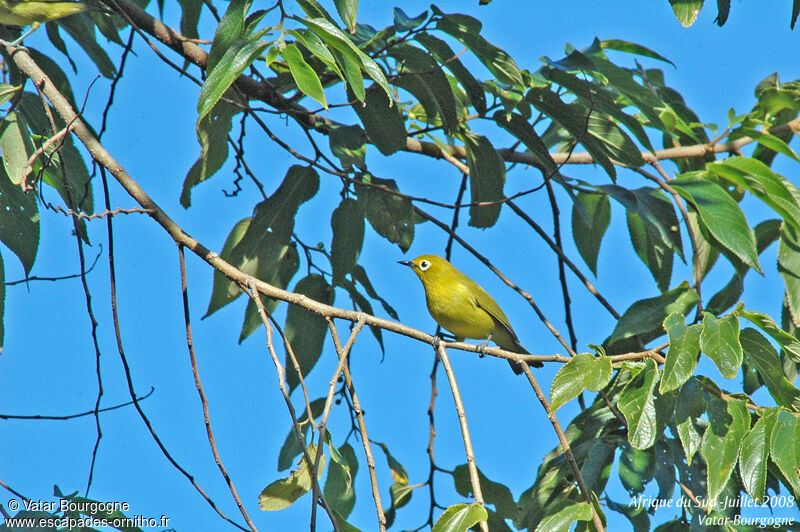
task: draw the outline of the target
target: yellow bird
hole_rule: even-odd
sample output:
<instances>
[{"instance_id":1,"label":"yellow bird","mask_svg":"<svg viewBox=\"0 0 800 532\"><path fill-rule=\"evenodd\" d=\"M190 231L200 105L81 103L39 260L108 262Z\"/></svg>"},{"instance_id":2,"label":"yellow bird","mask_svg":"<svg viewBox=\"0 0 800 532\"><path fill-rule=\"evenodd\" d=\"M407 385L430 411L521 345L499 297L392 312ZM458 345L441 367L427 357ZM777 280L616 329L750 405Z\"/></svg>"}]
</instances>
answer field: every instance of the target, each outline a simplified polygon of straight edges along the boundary
<instances>
[{"instance_id":1,"label":"yellow bird","mask_svg":"<svg viewBox=\"0 0 800 532\"><path fill-rule=\"evenodd\" d=\"M40 24L81 12L92 8L79 2L52 0L0 0L0 24L15 26L31 26L31 29L11 44L15 45L20 42L31 33L37 29Z\"/></svg>"},{"instance_id":2,"label":"yellow bird","mask_svg":"<svg viewBox=\"0 0 800 532\"><path fill-rule=\"evenodd\" d=\"M460 341L466 338L493 341L502 348L520 354L530 354L520 343L508 319L500 307L485 290L443 258L433 255L422 255L411 261L399 261L399 263L411 267L423 284L429 313L439 325L450 332ZM516 374L520 374L522 369L509 359L509 363ZM542 367L542 362L531 362L532 367Z\"/></svg>"}]
</instances>

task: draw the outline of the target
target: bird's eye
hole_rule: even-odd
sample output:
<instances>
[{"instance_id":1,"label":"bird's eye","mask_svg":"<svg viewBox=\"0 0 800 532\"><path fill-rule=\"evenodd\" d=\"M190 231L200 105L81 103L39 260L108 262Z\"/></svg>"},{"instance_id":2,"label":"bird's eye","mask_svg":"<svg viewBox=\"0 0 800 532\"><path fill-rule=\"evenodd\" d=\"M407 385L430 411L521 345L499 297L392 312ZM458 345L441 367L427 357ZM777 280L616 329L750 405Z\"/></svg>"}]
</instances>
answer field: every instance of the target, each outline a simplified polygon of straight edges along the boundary
<instances>
[{"instance_id":1,"label":"bird's eye","mask_svg":"<svg viewBox=\"0 0 800 532\"><path fill-rule=\"evenodd\" d=\"M430 266L430 262L428 260L424 260L419 263L419 267L422 271L426 271Z\"/></svg>"}]
</instances>

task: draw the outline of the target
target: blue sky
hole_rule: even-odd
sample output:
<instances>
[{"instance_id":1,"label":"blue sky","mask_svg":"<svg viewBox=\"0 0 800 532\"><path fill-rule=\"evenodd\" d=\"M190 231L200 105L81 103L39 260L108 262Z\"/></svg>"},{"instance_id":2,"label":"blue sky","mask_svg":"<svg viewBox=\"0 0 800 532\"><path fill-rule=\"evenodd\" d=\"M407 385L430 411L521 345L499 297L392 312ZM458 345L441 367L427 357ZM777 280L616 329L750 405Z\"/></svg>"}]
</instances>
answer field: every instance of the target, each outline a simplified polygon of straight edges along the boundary
<instances>
[{"instance_id":1,"label":"blue sky","mask_svg":"<svg viewBox=\"0 0 800 532\"><path fill-rule=\"evenodd\" d=\"M680 27L666 0L658 2L500 2L488 6L452 1L437 4L443 11L470 13L484 21L483 35L510 53L521 67L535 71L542 56L560 59L566 42L581 49L595 38L635 41L668 57L678 67L643 59L643 65L664 69L668 84L678 90L703 121L724 126L729 107L742 114L752 107L754 85L774 71L786 81L800 77L796 33L789 30L790 2L735 3L726 26L714 26L715 5L708 5L693 28ZM115 217L118 296L124 343L138 394L156 390L142 405L171 453L230 517L242 522L210 454L186 351L176 249L170 238L145 215ZM308 495L286 511L265 514L257 509L257 493L284 474L276 471L277 453L291 425L265 348L263 330L237 345L244 307L243 298L202 321L210 294L212 274L206 263L188 255L189 288L195 345L220 453L251 515L261 530L305 529L311 503ZM219 250L232 226L250 213L259 196L252 186L232 200L221 193L232 188L231 165L193 191L193 206L185 211L178 203L183 178L199 152L194 130L198 88L161 63L139 38L116 96L104 145L181 227L212 249ZM7 287L4 349L0 361L0 413L59 415L91 410L96 398L95 358L80 280L33 283ZM453 351L451 356L464 400L479 466L488 477L507 484L516 497L533 482L538 464L558 442L538 402L523 379L514 379L504 362ZM412 484L426 480L431 348L385 332L386 352L384 360L376 343L366 331L353 349L352 370L372 440L385 443L407 470ZM131 515L172 518L169 525L178 530L219 530L222 524L187 482L164 460L132 407L102 415L103 434L90 498L131 503ZM0 479L32 499L51 500L54 483L64 492L84 491L96 433L92 416L69 421L1 421L0 427ZM555 259L535 235L521 230L514 214L504 208L497 227L484 231L468 228L462 218L461 234L529 293L561 331L565 331ZM414 275L395 261L426 253L443 254L447 236L430 223L418 225L415 241L406 255L368 228L361 259L379 293L390 301L406 324L432 333L435 325L425 309L422 289ZM622 311L633 301L658 293L653 281L631 250L621 209L614 207L610 229L601 249L596 286ZM438 194L443 201L453 201L461 178L454 168L403 153L385 159L371 148L367 164L376 175L396 179L402 191L415 195ZM522 299L464 250L454 246L453 263L484 286L502 306L527 349L542 355L561 351ZM106 254L89 277L100 338L106 407L129 400L110 320ZM59 214L42 212L42 238L33 274L45 277L78 271L71 221ZM439 373L436 409L436 455L439 465L449 469L465 462L458 424L444 374ZM300 209L296 231L310 245L330 242L329 218L338 196L338 183L323 178L319 194ZM581 346L600 342L613 330L613 320L571 279L570 284ZM269 190L274 190L293 159L250 129L250 164ZM753 309L778 315L782 293L772 247L761 257L767 276L748 275ZM366 531L375 528L364 460L357 479L358 501L350 522ZM307 382L313 398L323 395L336 365L330 345ZM395 529L418 527L427 513L427 493L419 492L399 514ZM93 66L73 44L69 45L79 70L72 78L74 94L82 96L96 74ZM391 4L361 2L358 20L380 28L391 23ZM86 117L97 127L110 83L101 79L89 92ZM519 201L548 231L552 226L545 194ZM537 171L518 168L509 173L506 192L522 190L541 179ZM335 408L329 425L335 442L341 442L349 425L344 407ZM445 475L437 476L438 500L445 505L463 501ZM275 133L307 147L295 125L272 118ZM103 223L91 222L91 256L107 248ZM6 281L24 277L17 257L3 247ZM385 459L375 447L383 499L388 502L389 475ZM600 169L568 168L567 174L601 183L607 180ZM720 286L727 282L731 268L720 263L707 283ZM41 30L27 43L58 59ZM135 206L120 187L113 186L112 207ZM752 226L769 214L752 202L746 205ZM535 373L546 388L558 368L550 364ZM424 2L408 1L401 6L411 16L429 8ZM578 406L569 403L558 412L564 426L575 414ZM627 500L618 480L612 480L609 492L618 502ZM164 21L177 28L180 15L170 3ZM775 168L797 184L796 168L786 164ZM618 514L607 512L616 529L629 526ZM562 221L568 226L570 205L562 198ZM672 286L690 275L684 268L673 274ZM614 55L621 65L633 66L633 56ZM635 186L637 177L621 174L621 183ZM336 305L349 306L347 295L337 292ZM664 510L654 522L662 522L673 515ZM569 254L582 265L568 237ZM707 375L722 380L713 368L703 368ZM213 36L206 16L204 39ZM430 210L449 219L450 212Z\"/></svg>"}]
</instances>

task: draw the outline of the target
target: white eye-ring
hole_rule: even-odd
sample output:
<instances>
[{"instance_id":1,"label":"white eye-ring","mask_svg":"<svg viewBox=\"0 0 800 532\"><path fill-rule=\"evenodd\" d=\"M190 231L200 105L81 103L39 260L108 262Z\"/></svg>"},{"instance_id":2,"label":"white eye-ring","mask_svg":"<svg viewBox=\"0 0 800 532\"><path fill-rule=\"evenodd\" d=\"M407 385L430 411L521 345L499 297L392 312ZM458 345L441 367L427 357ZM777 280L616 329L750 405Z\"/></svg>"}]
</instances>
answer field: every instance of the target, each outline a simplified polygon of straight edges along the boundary
<instances>
[{"instance_id":1,"label":"white eye-ring","mask_svg":"<svg viewBox=\"0 0 800 532\"><path fill-rule=\"evenodd\" d=\"M420 262L419 265L420 270L425 271L429 268L431 264L430 263L428 260L424 260Z\"/></svg>"}]
</instances>

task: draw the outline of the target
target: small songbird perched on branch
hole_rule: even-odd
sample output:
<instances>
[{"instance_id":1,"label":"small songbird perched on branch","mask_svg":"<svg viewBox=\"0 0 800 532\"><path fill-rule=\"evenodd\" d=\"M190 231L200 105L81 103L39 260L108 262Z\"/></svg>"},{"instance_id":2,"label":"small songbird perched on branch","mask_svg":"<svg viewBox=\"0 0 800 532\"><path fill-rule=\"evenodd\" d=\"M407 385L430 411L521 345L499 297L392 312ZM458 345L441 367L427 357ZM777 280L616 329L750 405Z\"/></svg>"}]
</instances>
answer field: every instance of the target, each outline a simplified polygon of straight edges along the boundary
<instances>
[{"instance_id":1,"label":"small songbird perched on branch","mask_svg":"<svg viewBox=\"0 0 800 532\"><path fill-rule=\"evenodd\" d=\"M91 9L97 9L80 2L49 0L0 0L0 24L21 27L30 26L30 30L11 43L5 44L16 45L38 28L39 24L82 12Z\"/></svg>"},{"instance_id":2,"label":"small songbird perched on branch","mask_svg":"<svg viewBox=\"0 0 800 532\"><path fill-rule=\"evenodd\" d=\"M453 334L460 341L467 338L486 340L486 345L490 339L503 349L521 354L530 354L520 343L505 314L492 297L480 286L458 270L443 258L432 255L423 255L411 261L400 261L401 264L411 267L422 282L425 292L428 310L436 322ZM511 367L517 375L523 371L516 363L509 360ZM531 367L542 367L542 362L530 362Z\"/></svg>"}]
</instances>

